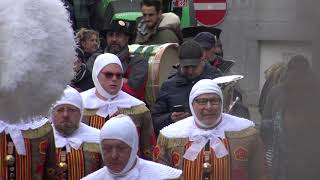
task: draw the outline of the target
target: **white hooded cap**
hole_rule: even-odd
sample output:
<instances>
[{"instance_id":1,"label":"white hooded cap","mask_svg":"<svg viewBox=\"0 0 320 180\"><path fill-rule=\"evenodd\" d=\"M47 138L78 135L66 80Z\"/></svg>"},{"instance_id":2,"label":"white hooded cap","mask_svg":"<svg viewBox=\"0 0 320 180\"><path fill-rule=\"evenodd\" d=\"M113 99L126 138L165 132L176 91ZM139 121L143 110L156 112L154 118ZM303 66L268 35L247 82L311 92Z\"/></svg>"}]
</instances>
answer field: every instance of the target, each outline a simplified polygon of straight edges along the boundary
<instances>
[{"instance_id":1,"label":"white hooded cap","mask_svg":"<svg viewBox=\"0 0 320 180\"><path fill-rule=\"evenodd\" d=\"M121 176L126 175L133 166L134 166L137 159L137 155L139 147L139 140L138 135L135 124L134 124L132 120L129 116L123 115L122 114L112 118L105 123L100 132L100 142L101 144L103 140L108 139L116 139L124 142L132 148L129 160L124 169L119 173L115 173L111 171L107 168L108 169L110 173L114 174L116 176Z\"/></svg>"},{"instance_id":2,"label":"white hooded cap","mask_svg":"<svg viewBox=\"0 0 320 180\"><path fill-rule=\"evenodd\" d=\"M117 95L112 95L105 91L101 85L98 79L98 76L101 70L106 66L110 64L117 64L121 67L122 73L123 71L123 70L121 62L117 56L113 54L109 53L106 53L99 55L96 59L94 63L92 74L92 78L96 89L100 95L108 99L115 97ZM122 88L122 84L121 83L121 87L120 90Z\"/></svg>"},{"instance_id":3,"label":"white hooded cap","mask_svg":"<svg viewBox=\"0 0 320 180\"><path fill-rule=\"evenodd\" d=\"M210 79L203 79L199 81L193 86L193 87L190 93L189 100L189 106L192 114L197 124L204 128L209 128L215 125L215 124L210 125L206 125L199 121L194 112L192 104L193 100L200 95L208 93L214 93L218 95L221 99L222 104L221 105L221 113L222 115L223 107L223 95L221 90L219 86ZM220 116L219 119L221 116L220 114Z\"/></svg>"},{"instance_id":4,"label":"white hooded cap","mask_svg":"<svg viewBox=\"0 0 320 180\"><path fill-rule=\"evenodd\" d=\"M66 104L75 106L76 107L80 110L81 116L80 122L81 122L83 114L83 110L84 111L82 98L79 92L75 89L69 86L64 90L62 97L53 105L52 109L56 108L57 106Z\"/></svg>"}]
</instances>

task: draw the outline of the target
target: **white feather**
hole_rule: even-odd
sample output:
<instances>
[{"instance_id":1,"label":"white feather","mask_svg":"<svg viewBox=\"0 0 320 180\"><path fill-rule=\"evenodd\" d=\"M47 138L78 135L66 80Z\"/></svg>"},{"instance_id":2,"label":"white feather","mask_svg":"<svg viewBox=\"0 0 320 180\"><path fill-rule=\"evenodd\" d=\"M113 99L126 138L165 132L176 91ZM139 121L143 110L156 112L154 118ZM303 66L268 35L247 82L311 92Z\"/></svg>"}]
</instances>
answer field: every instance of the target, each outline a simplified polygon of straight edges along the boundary
<instances>
[{"instance_id":1,"label":"white feather","mask_svg":"<svg viewBox=\"0 0 320 180\"><path fill-rule=\"evenodd\" d=\"M1 0L0 3L0 89L0 120L6 120L11 124L23 119L48 112L50 106L60 95L72 77L72 67L75 45L73 32L69 20L67 11L60 0Z\"/></svg>"}]
</instances>

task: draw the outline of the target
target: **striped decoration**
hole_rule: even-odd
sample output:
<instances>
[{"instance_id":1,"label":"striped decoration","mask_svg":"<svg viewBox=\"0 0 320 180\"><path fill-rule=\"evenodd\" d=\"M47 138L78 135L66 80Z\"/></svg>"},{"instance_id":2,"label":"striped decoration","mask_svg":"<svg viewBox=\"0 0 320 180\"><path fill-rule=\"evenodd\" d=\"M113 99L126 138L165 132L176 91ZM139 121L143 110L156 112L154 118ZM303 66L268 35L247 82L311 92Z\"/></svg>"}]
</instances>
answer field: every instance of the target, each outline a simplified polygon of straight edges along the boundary
<instances>
[{"instance_id":1,"label":"striped decoration","mask_svg":"<svg viewBox=\"0 0 320 180\"><path fill-rule=\"evenodd\" d=\"M0 178L1 176L3 180L8 179L8 169L5 163L5 158L7 154L7 142L5 132L4 132L0 134L1 138L0 136L0 159L1 157L0 162Z\"/></svg>"},{"instance_id":2,"label":"striped decoration","mask_svg":"<svg viewBox=\"0 0 320 180\"><path fill-rule=\"evenodd\" d=\"M90 117L89 122L89 126L99 129L101 129L106 121L105 122L105 118L102 117L97 115L93 115L91 116Z\"/></svg>"},{"instance_id":3,"label":"striped decoration","mask_svg":"<svg viewBox=\"0 0 320 180\"><path fill-rule=\"evenodd\" d=\"M67 154L67 159L68 171L67 169L68 175L67 174L68 180L78 180L84 177L85 175L85 168L84 155L82 149L77 150L73 149L72 148L70 153L69 151ZM56 148L56 156L59 162L60 162L60 158L61 148Z\"/></svg>"},{"instance_id":4,"label":"striped decoration","mask_svg":"<svg viewBox=\"0 0 320 180\"><path fill-rule=\"evenodd\" d=\"M31 151L30 140L28 139L24 139L25 143L26 151L26 155L18 155L18 153L15 153L15 159L16 159L15 163L16 175L15 173L16 179L17 180L31 180L31 170L32 172L31 166L32 168L31 161L31 154L30 149ZM2 133L0 139L0 149L1 147L0 156L0 177L1 177L5 180L5 179L9 179L8 168L7 164L6 166L5 158L7 154L7 141L5 133Z\"/></svg>"},{"instance_id":5,"label":"striped decoration","mask_svg":"<svg viewBox=\"0 0 320 180\"><path fill-rule=\"evenodd\" d=\"M84 157L82 149L77 150L73 149L72 148L70 153L69 151L67 155L68 171L68 180L78 180L85 176L84 160Z\"/></svg>"},{"instance_id":6,"label":"striped decoration","mask_svg":"<svg viewBox=\"0 0 320 180\"><path fill-rule=\"evenodd\" d=\"M31 180L31 173L32 169L31 162L31 153L30 149L31 149L30 143L30 139L24 139L25 143L26 151L26 155L18 155L18 153L16 153L16 179L19 180Z\"/></svg>"},{"instance_id":7,"label":"striped decoration","mask_svg":"<svg viewBox=\"0 0 320 180\"><path fill-rule=\"evenodd\" d=\"M212 170L213 174L212 175L211 180L230 180L231 178L231 159L230 154L222 158L216 158L212 149L210 149L211 159ZM202 175L202 168L204 156L204 148L203 148L196 159L196 160L192 161L186 160L188 159L183 159L183 164L184 180L193 180L197 179L199 180L203 178ZM224 141L225 146L229 151L229 144L227 139L222 140ZM192 142L188 142L185 148L186 149L190 147Z\"/></svg>"}]
</instances>

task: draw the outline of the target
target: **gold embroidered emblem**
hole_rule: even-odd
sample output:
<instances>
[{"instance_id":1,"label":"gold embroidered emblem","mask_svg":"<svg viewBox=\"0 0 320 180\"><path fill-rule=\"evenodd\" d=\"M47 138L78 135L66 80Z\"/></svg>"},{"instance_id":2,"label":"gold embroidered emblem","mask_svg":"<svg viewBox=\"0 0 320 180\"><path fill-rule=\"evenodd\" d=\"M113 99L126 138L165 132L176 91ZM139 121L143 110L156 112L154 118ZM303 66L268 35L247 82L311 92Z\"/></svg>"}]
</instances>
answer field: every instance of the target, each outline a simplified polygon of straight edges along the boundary
<instances>
[{"instance_id":1,"label":"gold embroidered emblem","mask_svg":"<svg viewBox=\"0 0 320 180\"><path fill-rule=\"evenodd\" d=\"M180 165L180 154L177 152L173 152L172 155L172 161L174 166L176 167Z\"/></svg>"},{"instance_id":2,"label":"gold embroidered emblem","mask_svg":"<svg viewBox=\"0 0 320 180\"><path fill-rule=\"evenodd\" d=\"M48 141L46 140L42 141L41 141L39 145L39 152L44 155L45 155L48 147Z\"/></svg>"}]
</instances>

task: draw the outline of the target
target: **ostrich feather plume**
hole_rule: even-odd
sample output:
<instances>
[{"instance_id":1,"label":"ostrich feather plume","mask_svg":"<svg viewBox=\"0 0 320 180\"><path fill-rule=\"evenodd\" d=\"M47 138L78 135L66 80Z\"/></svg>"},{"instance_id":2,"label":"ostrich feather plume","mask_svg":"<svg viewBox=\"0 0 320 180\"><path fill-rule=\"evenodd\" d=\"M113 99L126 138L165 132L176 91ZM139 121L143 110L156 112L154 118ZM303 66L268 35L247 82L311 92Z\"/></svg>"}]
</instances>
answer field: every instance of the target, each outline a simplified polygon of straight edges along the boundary
<instances>
[{"instance_id":1,"label":"ostrich feather plume","mask_svg":"<svg viewBox=\"0 0 320 180\"><path fill-rule=\"evenodd\" d=\"M35 116L47 113L50 106L54 101L60 97L65 87L72 77L72 66L75 53L75 44L73 32L69 20L68 14L63 4L60 0L1 0L0 3L0 98L0 119L12 124L22 121L27 121Z\"/></svg>"}]
</instances>

